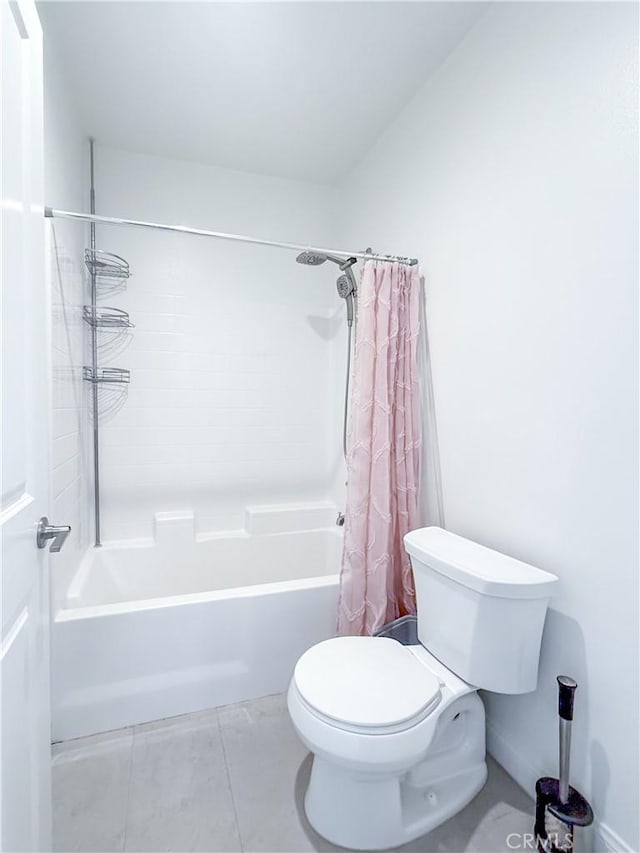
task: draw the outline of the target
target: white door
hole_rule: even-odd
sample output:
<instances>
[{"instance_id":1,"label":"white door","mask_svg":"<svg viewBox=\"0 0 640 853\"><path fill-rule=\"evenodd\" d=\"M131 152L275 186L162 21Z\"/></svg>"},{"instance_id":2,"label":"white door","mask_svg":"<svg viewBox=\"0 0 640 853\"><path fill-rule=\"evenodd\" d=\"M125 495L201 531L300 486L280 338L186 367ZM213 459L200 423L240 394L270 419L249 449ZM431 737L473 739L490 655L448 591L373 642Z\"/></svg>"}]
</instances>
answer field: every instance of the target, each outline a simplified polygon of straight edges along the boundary
<instances>
[{"instance_id":1,"label":"white door","mask_svg":"<svg viewBox=\"0 0 640 853\"><path fill-rule=\"evenodd\" d=\"M36 529L40 517L45 515L49 496L49 379L48 298L44 275L42 35L33 0L0 0L1 106L0 232L2 315L0 522L1 563L0 568L0 847L1 851L50 850L49 600L48 553L36 547Z\"/></svg>"}]
</instances>

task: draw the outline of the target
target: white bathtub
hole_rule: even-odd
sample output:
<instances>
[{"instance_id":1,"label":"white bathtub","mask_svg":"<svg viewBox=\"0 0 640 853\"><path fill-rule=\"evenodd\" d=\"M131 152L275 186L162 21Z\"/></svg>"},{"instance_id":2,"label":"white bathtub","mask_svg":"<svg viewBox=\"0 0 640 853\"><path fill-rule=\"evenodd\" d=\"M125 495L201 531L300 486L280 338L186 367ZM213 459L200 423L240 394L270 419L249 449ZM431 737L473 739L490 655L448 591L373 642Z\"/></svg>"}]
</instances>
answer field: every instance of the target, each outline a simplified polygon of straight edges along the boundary
<instances>
[{"instance_id":1,"label":"white bathtub","mask_svg":"<svg viewBox=\"0 0 640 853\"><path fill-rule=\"evenodd\" d=\"M273 533L238 532L195 540L192 520L177 516L160 523L155 543L117 543L88 551L69 590L65 607L55 614L53 626L53 740L62 740L285 691L298 657L313 644L334 635L342 538L336 527Z\"/></svg>"}]
</instances>

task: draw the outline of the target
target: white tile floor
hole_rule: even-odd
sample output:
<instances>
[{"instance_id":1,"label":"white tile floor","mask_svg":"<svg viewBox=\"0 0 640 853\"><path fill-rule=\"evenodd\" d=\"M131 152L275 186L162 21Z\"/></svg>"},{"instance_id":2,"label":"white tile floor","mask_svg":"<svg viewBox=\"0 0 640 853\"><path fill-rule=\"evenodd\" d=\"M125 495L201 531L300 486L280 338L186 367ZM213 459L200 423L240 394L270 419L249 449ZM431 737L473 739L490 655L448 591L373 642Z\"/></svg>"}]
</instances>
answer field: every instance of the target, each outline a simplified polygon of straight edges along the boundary
<instances>
[{"instance_id":1,"label":"white tile floor","mask_svg":"<svg viewBox=\"0 0 640 853\"><path fill-rule=\"evenodd\" d=\"M338 851L310 828L303 814L302 800L312 760L297 738L288 719L284 696L276 696L55 745L53 751L54 808L54 850L59 851L252 851ZM400 849L428 853L501 853L509 850L506 839L510 832L531 832L533 803L499 766L490 761L488 785L465 810L428 835Z\"/></svg>"}]
</instances>

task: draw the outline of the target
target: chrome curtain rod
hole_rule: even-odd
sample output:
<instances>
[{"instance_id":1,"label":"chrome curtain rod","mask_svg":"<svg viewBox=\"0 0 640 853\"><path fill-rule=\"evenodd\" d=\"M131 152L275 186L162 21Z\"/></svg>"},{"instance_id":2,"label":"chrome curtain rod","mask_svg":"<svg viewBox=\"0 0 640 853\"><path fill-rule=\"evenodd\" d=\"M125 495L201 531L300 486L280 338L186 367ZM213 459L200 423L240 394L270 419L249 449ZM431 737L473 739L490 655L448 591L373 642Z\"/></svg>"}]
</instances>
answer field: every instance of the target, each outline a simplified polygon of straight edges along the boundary
<instances>
[{"instance_id":1,"label":"chrome curtain rod","mask_svg":"<svg viewBox=\"0 0 640 853\"><path fill-rule=\"evenodd\" d=\"M346 257L354 257L364 260L373 260L385 262L397 262L413 266L419 263L415 258L378 254L367 252L350 252L268 240L239 235L194 228L180 225L170 225L74 212L48 207L44 207L44 215L48 218L58 218L88 222L93 224L122 225L139 227L222 239L239 242L283 248L295 251L307 251L319 254L325 254Z\"/></svg>"}]
</instances>

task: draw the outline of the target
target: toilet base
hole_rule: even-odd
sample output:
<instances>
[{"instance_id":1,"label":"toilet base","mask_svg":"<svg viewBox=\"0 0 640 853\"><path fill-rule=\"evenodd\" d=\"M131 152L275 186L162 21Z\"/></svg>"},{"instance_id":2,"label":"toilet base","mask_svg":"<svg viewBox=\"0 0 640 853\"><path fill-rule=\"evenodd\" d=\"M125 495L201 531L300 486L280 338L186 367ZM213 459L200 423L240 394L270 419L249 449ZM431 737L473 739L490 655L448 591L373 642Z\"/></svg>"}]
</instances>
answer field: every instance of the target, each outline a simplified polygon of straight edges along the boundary
<instances>
[{"instance_id":1,"label":"toilet base","mask_svg":"<svg viewBox=\"0 0 640 853\"><path fill-rule=\"evenodd\" d=\"M314 760L310 782L305 798L305 811L312 826L319 834L332 843L354 850L378 850L399 846L429 832L464 808L484 786L487 776L487 767L484 761L455 775L426 784L415 785L407 778L391 777L376 779L369 776L359 779L316 756Z\"/></svg>"},{"instance_id":2,"label":"toilet base","mask_svg":"<svg viewBox=\"0 0 640 853\"><path fill-rule=\"evenodd\" d=\"M364 772L327 756L315 754L309 784L305 798L305 810L310 823L317 832L332 843L354 850L377 850L399 846L429 832L464 808L484 786L487 776L485 752L484 708L476 692L459 698L440 714L436 734L420 761L403 772Z\"/></svg>"}]
</instances>

